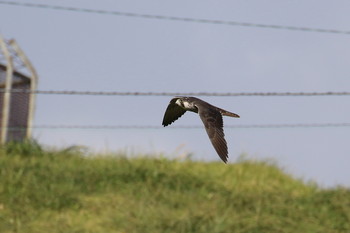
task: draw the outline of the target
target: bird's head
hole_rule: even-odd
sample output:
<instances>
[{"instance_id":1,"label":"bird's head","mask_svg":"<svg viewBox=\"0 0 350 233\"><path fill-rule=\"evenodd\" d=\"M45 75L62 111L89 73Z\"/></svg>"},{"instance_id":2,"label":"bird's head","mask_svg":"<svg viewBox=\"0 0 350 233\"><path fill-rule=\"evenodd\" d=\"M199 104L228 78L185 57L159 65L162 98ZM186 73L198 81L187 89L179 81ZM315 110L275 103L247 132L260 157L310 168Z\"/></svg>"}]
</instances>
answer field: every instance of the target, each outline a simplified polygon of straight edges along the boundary
<instances>
[{"instance_id":1,"label":"bird's head","mask_svg":"<svg viewBox=\"0 0 350 233\"><path fill-rule=\"evenodd\" d=\"M183 98L178 98L175 103L179 106L183 108L184 108L184 103Z\"/></svg>"},{"instance_id":2,"label":"bird's head","mask_svg":"<svg viewBox=\"0 0 350 233\"><path fill-rule=\"evenodd\" d=\"M192 101L187 97L179 97L176 101L175 103L179 106L183 108L184 109L192 111L198 110L197 109Z\"/></svg>"}]
</instances>

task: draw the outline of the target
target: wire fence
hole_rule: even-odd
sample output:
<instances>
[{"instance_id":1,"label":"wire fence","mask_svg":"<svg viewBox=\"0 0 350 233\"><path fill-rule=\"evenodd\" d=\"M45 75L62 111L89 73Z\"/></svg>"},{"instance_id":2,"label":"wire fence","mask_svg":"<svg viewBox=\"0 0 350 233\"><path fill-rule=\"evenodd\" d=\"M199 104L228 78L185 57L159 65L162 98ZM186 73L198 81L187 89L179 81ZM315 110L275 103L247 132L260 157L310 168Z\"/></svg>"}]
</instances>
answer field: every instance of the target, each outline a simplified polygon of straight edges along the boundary
<instances>
[{"instance_id":1,"label":"wire fence","mask_svg":"<svg viewBox=\"0 0 350 233\"><path fill-rule=\"evenodd\" d=\"M325 92L228 92L224 93L212 92L130 92L108 91L88 91L66 90L37 90L13 89L9 92L19 93L63 95L81 95L104 96L218 96L225 97L251 96L274 97L292 96L293 97L302 96L306 97L317 96L350 96L350 92L346 91L336 92L329 91ZM336 123L328 122L326 123L293 123L271 124L257 124L235 125L225 125L225 128L239 128L243 129L274 128L320 128L343 127L349 127L350 123ZM51 129L82 129L111 130L134 129L159 129L163 128L162 126L150 125L36 125L31 128L40 130ZM169 129L198 129L204 127L201 125L178 125L169 127ZM21 130L21 127L9 127L13 129ZM7 91L4 89L0 89L0 93Z\"/></svg>"},{"instance_id":2,"label":"wire fence","mask_svg":"<svg viewBox=\"0 0 350 233\"><path fill-rule=\"evenodd\" d=\"M247 96L302 96L350 96L350 91L337 91L315 92L227 92L223 93L215 92L134 92L126 91L128 92L114 91L88 91L66 90L33 90L15 89L11 89L10 92L21 93L39 94L52 95L83 95L106 96L213 96L224 97ZM8 90L0 89L0 93L6 92Z\"/></svg>"},{"instance_id":3,"label":"wire fence","mask_svg":"<svg viewBox=\"0 0 350 233\"><path fill-rule=\"evenodd\" d=\"M336 123L332 123L329 122L325 123L292 123L270 124L252 124L230 125L225 125L224 128L227 129L257 129L290 128L325 128L346 127L350 127L350 122ZM143 129L147 130L158 129L163 129L164 127L160 125L36 125L31 127L34 129L43 130L50 129L48 130L61 129L86 130L112 130L135 129ZM166 129L202 129L205 127L202 125L176 125L174 126L166 127ZM26 128L20 127L8 127L14 129L24 129Z\"/></svg>"},{"instance_id":4,"label":"wire fence","mask_svg":"<svg viewBox=\"0 0 350 233\"><path fill-rule=\"evenodd\" d=\"M344 34L349 35L350 31L345 30L331 29L320 28L304 27L281 25L266 24L224 20L209 19L186 17L182 17L161 15L145 14L129 12L116 11L104 10L92 9L77 7L70 7L53 5L45 4L41 4L21 2L11 1L0 1L0 4L7 5L34 8L54 10L74 12L83 13L90 13L103 15L107 15L138 18L168 21L179 21L189 23L195 23L217 25L235 26L248 27L268 29L285 30L307 32L327 33L334 34Z\"/></svg>"},{"instance_id":5,"label":"wire fence","mask_svg":"<svg viewBox=\"0 0 350 233\"><path fill-rule=\"evenodd\" d=\"M314 96L350 96L350 92L346 91L336 92L329 91L325 92L228 92L224 93L212 92L130 92L108 91L88 91L66 90L37 90L13 89L9 92L22 93L56 95L81 95L104 96L220 96L224 97L247 96L275 97L292 96L296 97L299 96L309 97ZM76 130L112 130L135 129L140 129L144 130L151 129L162 129L164 126L150 125L74 125L59 124L55 125L37 125L30 127L39 130L69 129ZM339 123L329 122L324 123L292 123L270 124L256 124L234 125L225 125L225 129L260 129L289 128L324 128L345 127L349 127L350 123L346 122ZM174 125L176 126L167 127L167 129L199 129L204 127L201 125ZM12 129L20 130L25 128L17 127L9 127ZM0 89L0 93L7 91L4 89Z\"/></svg>"}]
</instances>

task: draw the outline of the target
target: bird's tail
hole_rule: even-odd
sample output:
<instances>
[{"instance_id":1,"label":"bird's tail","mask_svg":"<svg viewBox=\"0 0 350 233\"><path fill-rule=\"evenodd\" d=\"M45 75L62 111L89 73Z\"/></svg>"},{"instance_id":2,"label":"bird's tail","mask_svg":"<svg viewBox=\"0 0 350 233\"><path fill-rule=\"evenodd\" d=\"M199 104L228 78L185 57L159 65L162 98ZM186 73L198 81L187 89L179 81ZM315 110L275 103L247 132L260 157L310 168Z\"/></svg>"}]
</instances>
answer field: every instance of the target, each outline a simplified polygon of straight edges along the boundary
<instances>
[{"instance_id":1,"label":"bird's tail","mask_svg":"<svg viewBox=\"0 0 350 233\"><path fill-rule=\"evenodd\" d=\"M241 117L237 114L227 111L223 109L218 108L218 109L223 116L227 116L232 117L239 118Z\"/></svg>"}]
</instances>

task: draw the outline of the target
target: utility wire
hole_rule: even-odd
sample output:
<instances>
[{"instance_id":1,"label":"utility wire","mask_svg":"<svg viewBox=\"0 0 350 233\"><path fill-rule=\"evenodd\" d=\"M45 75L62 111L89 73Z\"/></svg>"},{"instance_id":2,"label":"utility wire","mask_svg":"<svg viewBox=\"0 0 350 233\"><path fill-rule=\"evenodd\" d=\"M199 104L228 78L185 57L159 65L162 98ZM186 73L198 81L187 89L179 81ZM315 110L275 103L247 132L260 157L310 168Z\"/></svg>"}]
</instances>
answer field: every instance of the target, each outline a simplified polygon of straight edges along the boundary
<instances>
[{"instance_id":1,"label":"utility wire","mask_svg":"<svg viewBox=\"0 0 350 233\"><path fill-rule=\"evenodd\" d=\"M292 26L278 25L266 24L254 23L235 21L217 20L197 18L170 16L161 15L145 14L118 11L102 10L90 9L86 8L70 7L61 6L44 4L40 4L20 2L12 1L0 1L0 4L6 5L26 7L34 8L49 9L54 10L76 12L87 13L91 13L105 15L109 15L138 18L159 20L176 21L195 23L209 24L218 25L237 26L246 27L265 28L281 30L301 31L306 32L330 33L335 34L350 34L350 31L331 29L318 28L304 27Z\"/></svg>"},{"instance_id":2,"label":"utility wire","mask_svg":"<svg viewBox=\"0 0 350 233\"><path fill-rule=\"evenodd\" d=\"M234 125L225 125L224 128L227 129L231 128L244 129L255 129L259 128L263 129L284 128L321 128L344 127L350 127L350 123L288 123L283 123L281 124L256 124ZM77 129L104 130L135 129L139 130L150 129L163 129L163 126L151 125L36 125L31 128L38 129ZM201 125L175 125L177 126L171 126L165 129L201 129L205 127ZM8 127L9 129L16 130L21 129L25 130L26 127Z\"/></svg>"},{"instance_id":3,"label":"utility wire","mask_svg":"<svg viewBox=\"0 0 350 233\"><path fill-rule=\"evenodd\" d=\"M131 92L109 91L85 91L63 90L35 90L33 91L25 89L13 89L8 92L17 93L44 94L49 95L82 95L105 96L218 96L222 97L239 96L301 96L350 96L350 91L341 91L335 92L331 91L323 92L225 92L221 93L215 92ZM5 92L8 90L0 89L0 94Z\"/></svg>"}]
</instances>

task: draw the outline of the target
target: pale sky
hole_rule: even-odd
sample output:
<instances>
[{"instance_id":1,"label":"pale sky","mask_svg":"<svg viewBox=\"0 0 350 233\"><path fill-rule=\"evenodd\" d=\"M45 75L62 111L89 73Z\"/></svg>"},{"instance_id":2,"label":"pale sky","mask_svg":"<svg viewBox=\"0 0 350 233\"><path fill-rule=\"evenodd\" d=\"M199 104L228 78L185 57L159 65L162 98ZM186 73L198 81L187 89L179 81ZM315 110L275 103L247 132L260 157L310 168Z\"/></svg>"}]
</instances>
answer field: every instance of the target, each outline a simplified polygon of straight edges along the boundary
<instances>
[{"instance_id":1,"label":"pale sky","mask_svg":"<svg viewBox=\"0 0 350 233\"><path fill-rule=\"evenodd\" d=\"M153 19L9 5L0 0L0 33L8 39L15 38L35 67L39 75L39 90L175 92L301 92L350 91L350 34L342 34L284 30ZM119 12L253 23L260 24L327 29L350 31L349 1L222 1L162 1L158 0L136 1L51 0L47 1L17 1L21 2ZM272 159L286 171L307 181L312 180L323 186L350 185L350 127L325 128L225 129L229 150L229 161L234 163L242 153L253 159ZM34 137L44 145L62 147L74 145L85 145L93 151L125 151L144 154L163 153L170 159L185 153L193 153L193 158L206 161L220 161L203 129L175 129L171 127L157 129L34 129ZM38 95L35 119L35 125L161 125L164 112L171 96L104 96ZM350 123L350 96L297 97L256 97L198 97L208 102L241 115L240 119L224 117L224 125L263 124L326 123ZM202 125L199 115L187 113L172 125Z\"/></svg>"}]
</instances>

